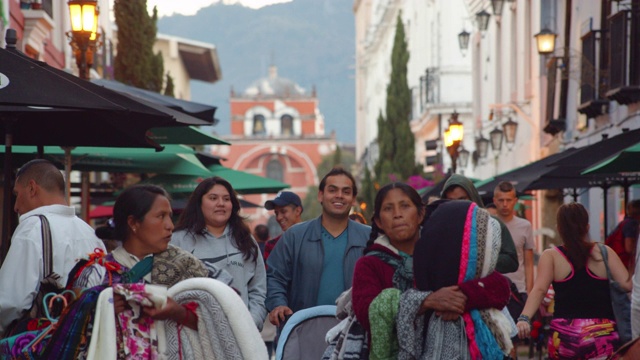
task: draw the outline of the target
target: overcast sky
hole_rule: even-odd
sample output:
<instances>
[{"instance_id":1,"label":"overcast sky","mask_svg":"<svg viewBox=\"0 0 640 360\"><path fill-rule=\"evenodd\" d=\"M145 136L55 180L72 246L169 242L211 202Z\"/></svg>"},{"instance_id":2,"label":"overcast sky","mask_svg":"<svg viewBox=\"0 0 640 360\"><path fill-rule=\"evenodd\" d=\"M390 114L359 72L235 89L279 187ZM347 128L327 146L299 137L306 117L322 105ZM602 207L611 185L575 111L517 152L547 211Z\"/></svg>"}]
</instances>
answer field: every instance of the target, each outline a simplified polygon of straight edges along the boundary
<instances>
[{"instance_id":1,"label":"overcast sky","mask_svg":"<svg viewBox=\"0 0 640 360\"><path fill-rule=\"evenodd\" d=\"M293 0L181 0L147 0L147 5L150 10L155 6L157 6L159 16L164 16L176 13L186 15L194 15L199 9L220 1L231 4L234 3L240 3L248 7L255 8L259 8L270 4L288 2Z\"/></svg>"}]
</instances>

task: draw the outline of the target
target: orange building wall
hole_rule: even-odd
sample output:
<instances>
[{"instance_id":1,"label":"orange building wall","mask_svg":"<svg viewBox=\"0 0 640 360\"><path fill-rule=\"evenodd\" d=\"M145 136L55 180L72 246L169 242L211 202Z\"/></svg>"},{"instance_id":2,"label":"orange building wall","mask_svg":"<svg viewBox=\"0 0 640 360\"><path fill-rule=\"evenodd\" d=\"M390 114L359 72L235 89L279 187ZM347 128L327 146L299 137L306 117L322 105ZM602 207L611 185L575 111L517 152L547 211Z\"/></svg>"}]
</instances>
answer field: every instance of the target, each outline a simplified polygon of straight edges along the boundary
<instances>
[{"instance_id":1,"label":"orange building wall","mask_svg":"<svg viewBox=\"0 0 640 360\"><path fill-rule=\"evenodd\" d=\"M228 139L232 145L228 147L215 147L221 154L212 153L226 159L222 161L222 165L235 169L262 176L266 176L266 166L272 159L276 159L283 165L283 182L290 184L290 190L295 191L303 200L307 196L317 196L317 194L307 194L308 187L312 185L318 185L320 178L325 174L316 174L316 170L323 157L335 150L336 142L334 137L307 137L303 135L315 135L317 107L318 103L316 98L299 100L285 99L280 99L286 106L296 109L301 117L301 127L302 137L280 138L272 139L261 137L244 136L244 121L246 112L258 105L274 111L276 100L254 100L243 98L236 98L232 97L230 101L231 119L230 124L232 137ZM258 224L266 223L268 219L273 213L261 207L243 209L243 214L249 218L251 230ZM242 196L245 200L263 206L265 201L273 198L276 194L256 194ZM319 151L324 148L324 155Z\"/></svg>"},{"instance_id":2,"label":"orange building wall","mask_svg":"<svg viewBox=\"0 0 640 360\"><path fill-rule=\"evenodd\" d=\"M244 134L244 121L231 121L231 133L235 135L240 135Z\"/></svg>"}]
</instances>

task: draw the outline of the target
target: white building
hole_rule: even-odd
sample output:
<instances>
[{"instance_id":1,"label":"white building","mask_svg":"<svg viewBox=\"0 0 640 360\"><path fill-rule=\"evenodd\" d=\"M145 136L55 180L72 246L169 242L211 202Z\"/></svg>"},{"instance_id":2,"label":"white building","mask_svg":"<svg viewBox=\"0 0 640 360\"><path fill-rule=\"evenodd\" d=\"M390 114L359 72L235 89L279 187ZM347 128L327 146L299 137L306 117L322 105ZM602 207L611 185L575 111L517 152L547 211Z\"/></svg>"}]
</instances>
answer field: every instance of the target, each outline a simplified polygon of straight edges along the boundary
<instances>
[{"instance_id":1,"label":"white building","mask_svg":"<svg viewBox=\"0 0 640 360\"><path fill-rule=\"evenodd\" d=\"M384 109L396 15L400 12L406 31L410 56L407 79L414 96L412 127L416 140L416 161L423 163L434 151L426 152L425 140L437 140L445 171L451 167L451 159L443 147L441 139L451 113L456 109L465 128L462 144L472 155L467 167L458 166L457 172L477 179L487 179L571 147L580 147L600 141L603 135L614 136L626 129L640 129L640 35L637 30L640 22L640 0L609 1L570 0L503 0L501 9L494 9L491 0L430 0L420 1L398 0L355 0L354 5L356 24L356 81L357 157L367 156L367 161L374 161L378 114ZM555 210L562 201L562 193L554 190L534 191L535 200L528 204L532 208L528 215L535 229L555 228ZM591 238L603 239L603 190L599 188L581 189L578 200L589 208L591 215ZM489 149L485 157L479 156L476 140L479 136L489 140L491 131L502 130L508 119L519 124L512 143L503 142L500 151ZM612 230L623 212L621 188L608 189L608 230ZM538 53L534 36L546 28L557 34L555 51L547 57ZM471 33L468 48L464 57L458 45L458 34L464 30ZM486 28L481 29L478 14L488 15ZM640 197L631 190L631 199Z\"/></svg>"},{"instance_id":2,"label":"white building","mask_svg":"<svg viewBox=\"0 0 640 360\"><path fill-rule=\"evenodd\" d=\"M552 114L554 119L565 119L566 131L559 136L563 149L570 146L579 147L598 143L605 134L610 138L621 133L625 129L640 129L640 49L640 1L563 1L546 1L549 23L544 25L558 35L552 57L557 57L556 62L558 66L556 84L543 91L555 91L556 95ZM624 197L622 187L612 187L607 190L607 204L609 209L605 215L602 188L595 187L582 190L578 200L590 210L590 235L592 239L603 240L606 235L604 231L605 216L607 220L607 232L611 232L624 213ZM640 191L630 188L629 200L640 198ZM566 90L563 94L563 80L565 80Z\"/></svg>"}]
</instances>

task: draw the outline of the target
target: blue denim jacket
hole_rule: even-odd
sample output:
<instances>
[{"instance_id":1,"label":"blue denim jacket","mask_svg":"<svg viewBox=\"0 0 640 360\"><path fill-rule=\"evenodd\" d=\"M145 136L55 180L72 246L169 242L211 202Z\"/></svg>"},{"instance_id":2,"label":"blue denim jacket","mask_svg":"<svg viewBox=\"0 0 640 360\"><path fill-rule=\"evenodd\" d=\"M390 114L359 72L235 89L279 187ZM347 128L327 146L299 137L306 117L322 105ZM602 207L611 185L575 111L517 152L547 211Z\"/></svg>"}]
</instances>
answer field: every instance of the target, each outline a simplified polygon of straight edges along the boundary
<instances>
[{"instance_id":1,"label":"blue denim jacket","mask_svg":"<svg viewBox=\"0 0 640 360\"><path fill-rule=\"evenodd\" d=\"M321 217L312 220L294 225L284 233L269 256L267 262L267 295L266 306L269 312L279 306L288 306L294 312L303 309L316 306L324 256L322 241L322 232ZM349 220L348 227L348 239L347 246L343 260L345 290L351 287L354 267L357 260L362 256L371 231L371 227Z\"/></svg>"}]
</instances>

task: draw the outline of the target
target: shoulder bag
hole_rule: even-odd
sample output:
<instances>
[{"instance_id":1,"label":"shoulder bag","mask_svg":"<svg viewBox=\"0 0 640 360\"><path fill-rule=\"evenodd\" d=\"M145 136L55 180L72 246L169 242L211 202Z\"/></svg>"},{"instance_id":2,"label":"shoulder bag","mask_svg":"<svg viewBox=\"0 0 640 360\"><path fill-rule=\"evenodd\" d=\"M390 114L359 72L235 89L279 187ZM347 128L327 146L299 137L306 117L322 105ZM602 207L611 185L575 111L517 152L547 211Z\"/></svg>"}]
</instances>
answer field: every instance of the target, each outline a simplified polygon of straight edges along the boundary
<instances>
[{"instance_id":1,"label":"shoulder bag","mask_svg":"<svg viewBox=\"0 0 640 360\"><path fill-rule=\"evenodd\" d=\"M631 330L631 308L630 299L626 291L620 287L619 283L612 279L608 263L608 256L606 247L601 244L597 244L600 248L606 270L609 284L612 306L615 317L618 333L622 344L626 343L632 339Z\"/></svg>"},{"instance_id":2,"label":"shoulder bag","mask_svg":"<svg viewBox=\"0 0 640 360\"><path fill-rule=\"evenodd\" d=\"M59 316L63 308L62 303L56 303L52 309L46 309L46 305L44 299L46 295L50 293L59 294L65 289L59 285L60 275L53 272L52 241L50 227L47 218L43 215L39 215L41 222L41 229L43 256L43 268L44 278L41 280L39 288L29 310L23 311L22 316L11 323L5 331L4 337L8 337L29 330L34 330L41 329L49 325L45 320L43 323L42 319L46 319L48 315L55 317Z\"/></svg>"}]
</instances>

